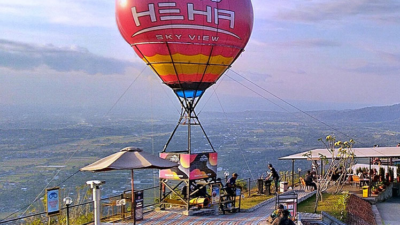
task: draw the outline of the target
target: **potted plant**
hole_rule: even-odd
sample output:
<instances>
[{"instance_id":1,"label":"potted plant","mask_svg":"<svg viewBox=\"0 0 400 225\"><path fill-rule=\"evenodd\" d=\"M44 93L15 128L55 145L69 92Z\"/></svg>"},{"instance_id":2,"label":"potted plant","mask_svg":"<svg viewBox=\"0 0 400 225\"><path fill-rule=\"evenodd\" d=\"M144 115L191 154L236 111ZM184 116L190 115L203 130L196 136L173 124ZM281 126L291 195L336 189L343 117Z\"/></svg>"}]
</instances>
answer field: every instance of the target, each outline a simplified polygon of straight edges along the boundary
<instances>
[{"instance_id":1,"label":"potted plant","mask_svg":"<svg viewBox=\"0 0 400 225\"><path fill-rule=\"evenodd\" d=\"M376 186L372 186L371 190L372 194L379 194L379 192Z\"/></svg>"},{"instance_id":2,"label":"potted plant","mask_svg":"<svg viewBox=\"0 0 400 225\"><path fill-rule=\"evenodd\" d=\"M385 182L379 182L378 184L378 188L381 192L382 191L386 188L386 185L383 183Z\"/></svg>"}]
</instances>

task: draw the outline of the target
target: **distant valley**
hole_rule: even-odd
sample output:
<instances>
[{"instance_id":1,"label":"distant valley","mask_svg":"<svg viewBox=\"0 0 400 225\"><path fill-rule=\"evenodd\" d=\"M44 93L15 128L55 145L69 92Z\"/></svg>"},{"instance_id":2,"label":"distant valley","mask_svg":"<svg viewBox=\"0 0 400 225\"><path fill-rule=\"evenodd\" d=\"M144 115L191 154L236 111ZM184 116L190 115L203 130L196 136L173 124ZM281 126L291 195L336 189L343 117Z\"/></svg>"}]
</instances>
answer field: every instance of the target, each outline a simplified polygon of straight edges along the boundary
<instances>
[{"instance_id":1,"label":"distant valley","mask_svg":"<svg viewBox=\"0 0 400 225\"><path fill-rule=\"evenodd\" d=\"M100 158L113 153L127 146L137 146L155 155L161 151L177 122L178 116L166 119L155 118L103 117L66 114L49 115L41 114L41 116L25 113L22 117L16 115L1 118L0 124L0 218L14 211L25 207L31 203L49 182L49 186L60 185L67 194L76 195L76 187L84 185L88 179L103 179L107 181L103 191L104 196L120 193L129 188L129 174L125 172L105 173L96 174L79 172L73 175L80 168ZM317 140L333 133L340 140L354 139L357 147L366 147L378 144L382 146L395 146L400 140L400 104L391 106L373 107L352 110L328 111L289 112L248 111L235 113L205 112L200 113L199 118L216 151L219 155L218 166L220 170L218 176L223 177L223 171L238 172L241 178L255 179L265 172L267 163L273 163L279 171L291 170L290 163L277 160L279 157L324 146ZM192 148L194 152L212 151L199 128L193 126ZM168 151L184 150L187 146L186 127L181 126L169 145ZM157 173L152 171L138 171L136 178L140 181L139 188L157 185ZM307 169L309 162L296 162L296 167ZM41 205L39 200L36 204Z\"/></svg>"}]
</instances>

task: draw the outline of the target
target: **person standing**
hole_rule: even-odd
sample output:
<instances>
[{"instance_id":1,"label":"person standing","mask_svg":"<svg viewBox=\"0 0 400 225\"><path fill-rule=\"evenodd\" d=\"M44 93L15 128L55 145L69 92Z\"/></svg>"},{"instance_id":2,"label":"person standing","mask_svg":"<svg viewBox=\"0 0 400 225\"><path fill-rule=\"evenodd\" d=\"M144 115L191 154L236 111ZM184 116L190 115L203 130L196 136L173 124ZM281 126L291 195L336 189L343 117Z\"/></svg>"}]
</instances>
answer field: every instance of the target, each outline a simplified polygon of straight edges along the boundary
<instances>
[{"instance_id":1,"label":"person standing","mask_svg":"<svg viewBox=\"0 0 400 225\"><path fill-rule=\"evenodd\" d=\"M273 180L275 185L275 191L276 191L275 193L279 192L278 191L279 175L275 169L272 165L273 164L268 164L268 166L271 172L270 172L269 176L267 176L266 180L268 180L272 177Z\"/></svg>"},{"instance_id":2,"label":"person standing","mask_svg":"<svg viewBox=\"0 0 400 225\"><path fill-rule=\"evenodd\" d=\"M236 180L238 176L238 174L237 173L233 173L231 178L228 179L226 185L226 190L228 194L228 195L233 196L235 196Z\"/></svg>"},{"instance_id":3,"label":"person standing","mask_svg":"<svg viewBox=\"0 0 400 225\"><path fill-rule=\"evenodd\" d=\"M307 174L305 178L305 182L307 186L312 186L314 189L315 191L317 188L317 186L313 179L313 177L309 169L307 172Z\"/></svg>"}]
</instances>

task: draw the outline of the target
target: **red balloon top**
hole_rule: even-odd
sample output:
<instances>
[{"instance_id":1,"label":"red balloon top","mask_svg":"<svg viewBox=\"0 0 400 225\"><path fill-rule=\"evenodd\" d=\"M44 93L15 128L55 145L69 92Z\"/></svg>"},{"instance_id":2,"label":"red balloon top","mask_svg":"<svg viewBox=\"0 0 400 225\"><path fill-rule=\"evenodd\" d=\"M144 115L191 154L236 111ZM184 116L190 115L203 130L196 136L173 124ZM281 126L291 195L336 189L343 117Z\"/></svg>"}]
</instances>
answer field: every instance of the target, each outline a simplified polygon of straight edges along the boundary
<instances>
[{"instance_id":1,"label":"red balloon top","mask_svg":"<svg viewBox=\"0 0 400 225\"><path fill-rule=\"evenodd\" d=\"M116 0L116 17L119 30L124 38L144 61L149 64L165 83L176 91L197 90L203 91L214 83L238 56L242 52L250 37L253 25L253 13L251 0Z\"/></svg>"}]
</instances>

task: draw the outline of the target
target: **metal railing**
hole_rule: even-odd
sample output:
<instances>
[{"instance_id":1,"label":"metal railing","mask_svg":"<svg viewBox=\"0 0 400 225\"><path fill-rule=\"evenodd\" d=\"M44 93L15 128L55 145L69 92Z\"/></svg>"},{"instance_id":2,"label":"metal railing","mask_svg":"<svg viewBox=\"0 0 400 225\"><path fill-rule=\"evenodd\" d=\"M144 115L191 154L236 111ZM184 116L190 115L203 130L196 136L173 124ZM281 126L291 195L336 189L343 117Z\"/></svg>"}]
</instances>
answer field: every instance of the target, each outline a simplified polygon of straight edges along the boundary
<instances>
[{"instance_id":1,"label":"metal railing","mask_svg":"<svg viewBox=\"0 0 400 225\"><path fill-rule=\"evenodd\" d=\"M48 217L46 212L41 212L10 219L2 220L1 219L0 224L4 225L27 224L60 224L62 225L67 224L67 216L69 219L69 225L80 225L93 223L93 201L89 199L85 202L69 206L67 211L67 207L60 208L60 214ZM101 220L105 222L116 222L131 217L131 190L125 192L122 194L101 199ZM159 186L154 186L143 190L145 202L144 203L144 212L149 211L157 205L155 196L159 196ZM126 201L119 201L124 199Z\"/></svg>"},{"instance_id":2,"label":"metal railing","mask_svg":"<svg viewBox=\"0 0 400 225\"><path fill-rule=\"evenodd\" d=\"M50 217L48 217L46 212L42 212L5 220L1 220L0 224L4 225L19 224L45 224L50 222L50 224L67 224L67 216L71 225L77 224L78 225L93 223L93 201L89 198L87 201L82 203L60 208L60 214ZM101 199L101 220L105 222L117 222L131 217L131 189L121 194ZM157 200L159 195L159 186L154 186L142 190L144 195L144 212L150 211L155 208L158 204ZM258 179L245 178L237 181L240 182L245 182L246 186L241 194L249 196L258 193L257 185ZM292 174L289 172L281 172L280 177L281 175L280 182L284 181L288 182L288 186L292 187ZM294 187L300 183L299 177L303 176L300 171L297 173L293 174L294 178ZM124 199L126 201L120 201Z\"/></svg>"},{"instance_id":3,"label":"metal railing","mask_svg":"<svg viewBox=\"0 0 400 225\"><path fill-rule=\"evenodd\" d=\"M238 179L238 183L242 182L246 182L246 187L242 194L247 194L248 198L254 194L259 194L258 185L258 180L261 179L265 179L263 178L255 179L249 178L245 178L243 179ZM280 182L284 182L283 181L288 183L288 187L292 187L292 173L288 171L289 172L281 172L280 175ZM301 173L303 172L301 171L298 172L293 174L293 180L294 182L293 187L299 186L301 183L299 178L302 177L304 178L305 173ZM274 190L274 182L272 182L271 186L271 190Z\"/></svg>"}]
</instances>

